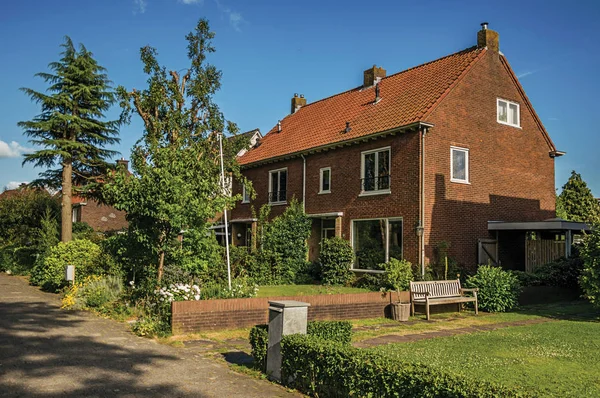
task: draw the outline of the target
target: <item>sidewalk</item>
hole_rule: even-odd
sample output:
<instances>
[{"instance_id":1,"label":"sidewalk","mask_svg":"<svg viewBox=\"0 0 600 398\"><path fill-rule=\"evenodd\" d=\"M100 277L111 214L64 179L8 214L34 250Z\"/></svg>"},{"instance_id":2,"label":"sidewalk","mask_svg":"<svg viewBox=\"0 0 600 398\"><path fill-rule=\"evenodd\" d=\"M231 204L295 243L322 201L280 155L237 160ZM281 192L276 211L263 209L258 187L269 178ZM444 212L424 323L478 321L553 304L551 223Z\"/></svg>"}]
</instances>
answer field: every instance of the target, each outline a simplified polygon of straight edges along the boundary
<instances>
[{"instance_id":1,"label":"sidewalk","mask_svg":"<svg viewBox=\"0 0 600 398\"><path fill-rule=\"evenodd\" d=\"M0 397L235 397L299 397L303 395L288 392L280 386L231 371L226 365L205 357L192 348L177 348L159 344L151 340L134 336L124 324L97 317L90 313L59 310L60 303L57 295L40 292L37 288L28 286L26 280L1 273L0 278Z\"/></svg>"}]
</instances>

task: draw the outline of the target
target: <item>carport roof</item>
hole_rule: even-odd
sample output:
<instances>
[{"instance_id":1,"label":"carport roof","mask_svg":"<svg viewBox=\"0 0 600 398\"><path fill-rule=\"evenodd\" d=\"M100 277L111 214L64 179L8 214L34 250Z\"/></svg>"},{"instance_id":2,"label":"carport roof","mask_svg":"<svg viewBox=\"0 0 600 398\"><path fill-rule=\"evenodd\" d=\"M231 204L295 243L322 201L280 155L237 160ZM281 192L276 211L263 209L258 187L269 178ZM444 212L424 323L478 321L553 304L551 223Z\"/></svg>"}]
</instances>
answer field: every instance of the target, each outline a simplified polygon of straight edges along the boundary
<instances>
[{"instance_id":1,"label":"carport roof","mask_svg":"<svg viewBox=\"0 0 600 398\"><path fill-rule=\"evenodd\" d=\"M590 229L586 223L569 221L558 218L555 218L542 221L522 222L488 221L488 230L492 231L505 230L526 230L530 231L539 230L560 230L583 231L589 231Z\"/></svg>"}]
</instances>

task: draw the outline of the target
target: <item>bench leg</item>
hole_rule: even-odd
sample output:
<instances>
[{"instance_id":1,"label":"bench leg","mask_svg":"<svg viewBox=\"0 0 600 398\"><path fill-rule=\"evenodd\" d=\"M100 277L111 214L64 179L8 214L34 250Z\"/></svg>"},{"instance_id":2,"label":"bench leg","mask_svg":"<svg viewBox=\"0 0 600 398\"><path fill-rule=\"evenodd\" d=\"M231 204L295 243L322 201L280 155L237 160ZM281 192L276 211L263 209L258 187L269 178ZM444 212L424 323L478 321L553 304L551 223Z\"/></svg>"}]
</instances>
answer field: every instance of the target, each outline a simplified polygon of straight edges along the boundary
<instances>
[{"instance_id":1,"label":"bench leg","mask_svg":"<svg viewBox=\"0 0 600 398\"><path fill-rule=\"evenodd\" d=\"M411 315L414 316L415 314L415 308L414 301L411 300Z\"/></svg>"},{"instance_id":2,"label":"bench leg","mask_svg":"<svg viewBox=\"0 0 600 398\"><path fill-rule=\"evenodd\" d=\"M461 303L458 303L457 305L457 309L460 314L461 311Z\"/></svg>"},{"instance_id":3,"label":"bench leg","mask_svg":"<svg viewBox=\"0 0 600 398\"><path fill-rule=\"evenodd\" d=\"M478 315L478 304L477 297L475 297L475 314Z\"/></svg>"},{"instance_id":4,"label":"bench leg","mask_svg":"<svg viewBox=\"0 0 600 398\"><path fill-rule=\"evenodd\" d=\"M429 321L430 319L430 312L429 303L426 303L426 320Z\"/></svg>"}]
</instances>

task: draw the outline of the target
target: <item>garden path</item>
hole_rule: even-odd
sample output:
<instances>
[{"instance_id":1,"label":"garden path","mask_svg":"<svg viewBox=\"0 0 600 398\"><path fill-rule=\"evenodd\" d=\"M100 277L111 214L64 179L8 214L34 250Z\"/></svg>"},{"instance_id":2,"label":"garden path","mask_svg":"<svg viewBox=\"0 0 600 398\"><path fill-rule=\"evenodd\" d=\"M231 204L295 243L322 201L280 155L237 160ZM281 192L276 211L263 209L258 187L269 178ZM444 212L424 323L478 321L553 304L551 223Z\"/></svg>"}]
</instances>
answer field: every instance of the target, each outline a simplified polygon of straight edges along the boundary
<instances>
[{"instance_id":1,"label":"garden path","mask_svg":"<svg viewBox=\"0 0 600 398\"><path fill-rule=\"evenodd\" d=\"M60 303L57 295L44 293L31 286L22 278L0 274L0 397L168 397L293 397L301 395L288 392L280 386L231 371L224 363L208 358L192 348L179 348L159 344L152 340L134 336L125 325L114 321L97 317L90 313L59 310Z\"/></svg>"}]
</instances>

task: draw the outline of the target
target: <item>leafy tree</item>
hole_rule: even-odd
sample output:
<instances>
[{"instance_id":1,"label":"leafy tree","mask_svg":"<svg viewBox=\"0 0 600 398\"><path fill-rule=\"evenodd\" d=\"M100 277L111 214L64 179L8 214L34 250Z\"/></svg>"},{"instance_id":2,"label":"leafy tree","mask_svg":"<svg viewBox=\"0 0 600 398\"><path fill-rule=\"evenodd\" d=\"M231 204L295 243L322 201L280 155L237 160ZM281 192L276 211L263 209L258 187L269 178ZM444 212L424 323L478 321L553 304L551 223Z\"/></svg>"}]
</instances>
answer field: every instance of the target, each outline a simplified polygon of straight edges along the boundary
<instances>
[{"instance_id":1,"label":"leafy tree","mask_svg":"<svg viewBox=\"0 0 600 398\"><path fill-rule=\"evenodd\" d=\"M117 153L104 147L119 142L117 137L119 121L104 121L104 115L113 103L115 98L104 68L99 65L91 53L81 44L77 50L70 38L66 37L63 46L62 58L58 61L50 63L49 67L54 73L41 73L35 74L49 84L45 93L26 88L21 88L32 100L41 106L41 113L31 120L18 123L26 135L32 138L29 142L42 149L26 155L23 163L31 163L38 167L48 168L34 184L62 189L61 226L61 238L64 243L72 240L72 201L73 183L83 189L85 185L96 182L99 176L104 175L108 167L106 160Z\"/></svg>"},{"instance_id":2,"label":"leafy tree","mask_svg":"<svg viewBox=\"0 0 600 398\"><path fill-rule=\"evenodd\" d=\"M600 307L600 229L596 228L591 231L591 233L585 236L583 246L580 255L584 262L582 274L579 281L580 285L585 297L593 304L598 307Z\"/></svg>"},{"instance_id":3,"label":"leafy tree","mask_svg":"<svg viewBox=\"0 0 600 398\"><path fill-rule=\"evenodd\" d=\"M119 87L117 91L125 114L129 117L135 112L143 121L145 129L143 136L134 147L131 155L133 175L128 175L124 169L114 175L102 190L106 200L118 209L126 211L131 234L156 261L158 280L162 278L166 257L179 246L176 239L181 230L194 230L199 235L211 239L206 232L210 219L226 207L231 207L239 197L231 197L222 186L219 158L219 141L216 132L238 133L236 125L226 120L213 100L213 96L220 87L221 72L206 62L206 56L215 51L211 43L214 36L206 20L200 20L194 31L187 35L189 66L183 75L174 70L169 71L159 64L156 49L144 46L140 51L144 72L148 75L147 88L139 91ZM225 167L234 177L241 178L234 156L224 156ZM224 154L236 153L234 146L239 144L238 140L223 140Z\"/></svg>"},{"instance_id":4,"label":"leafy tree","mask_svg":"<svg viewBox=\"0 0 600 398\"><path fill-rule=\"evenodd\" d=\"M571 177L563 187L561 194L557 197L556 212L558 217L571 221L585 222L592 224L597 224L600 220L600 204L593 196L591 191L579 173L572 171Z\"/></svg>"}]
</instances>

